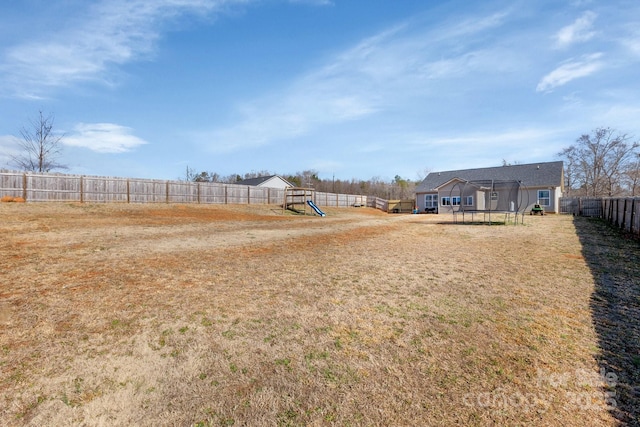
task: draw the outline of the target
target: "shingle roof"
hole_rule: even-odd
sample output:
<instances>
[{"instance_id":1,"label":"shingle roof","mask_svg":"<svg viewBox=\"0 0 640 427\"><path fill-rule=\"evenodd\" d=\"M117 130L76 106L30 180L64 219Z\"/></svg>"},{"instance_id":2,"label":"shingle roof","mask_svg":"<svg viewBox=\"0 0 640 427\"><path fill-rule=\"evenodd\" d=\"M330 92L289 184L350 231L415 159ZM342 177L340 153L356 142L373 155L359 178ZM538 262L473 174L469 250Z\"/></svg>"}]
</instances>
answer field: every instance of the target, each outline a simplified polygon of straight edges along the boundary
<instances>
[{"instance_id":1,"label":"shingle roof","mask_svg":"<svg viewBox=\"0 0 640 427\"><path fill-rule=\"evenodd\" d=\"M505 166L450 171L432 172L417 186L416 193L424 193L433 191L442 184L455 178L458 178L469 181L492 180L517 180L527 187L561 187L563 184L563 161L557 161L555 162L550 162Z\"/></svg>"},{"instance_id":2,"label":"shingle roof","mask_svg":"<svg viewBox=\"0 0 640 427\"><path fill-rule=\"evenodd\" d=\"M283 178L277 175L272 175L270 176L266 176L247 179L240 181L236 182L235 184L245 185L252 186L258 186L269 180L273 178L279 178L285 182L286 183L293 187L293 185Z\"/></svg>"}]
</instances>

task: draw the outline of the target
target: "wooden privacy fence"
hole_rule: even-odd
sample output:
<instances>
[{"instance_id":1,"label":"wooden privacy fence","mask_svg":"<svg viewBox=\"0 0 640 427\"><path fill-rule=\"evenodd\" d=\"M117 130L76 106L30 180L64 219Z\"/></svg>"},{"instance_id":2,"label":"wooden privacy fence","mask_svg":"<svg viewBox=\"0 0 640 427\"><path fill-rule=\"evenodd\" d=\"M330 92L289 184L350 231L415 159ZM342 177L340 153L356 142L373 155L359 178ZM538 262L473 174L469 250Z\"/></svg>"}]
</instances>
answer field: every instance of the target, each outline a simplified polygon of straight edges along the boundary
<instances>
[{"instance_id":1,"label":"wooden privacy fence","mask_svg":"<svg viewBox=\"0 0 640 427\"><path fill-rule=\"evenodd\" d=\"M576 197L574 198L564 197L560 199L560 213L573 214L573 215L591 217L602 217L603 209L603 198L595 197Z\"/></svg>"},{"instance_id":2,"label":"wooden privacy fence","mask_svg":"<svg viewBox=\"0 0 640 427\"><path fill-rule=\"evenodd\" d=\"M618 198L614 199L604 199L604 218L606 219L614 225L636 235L640 235L640 198Z\"/></svg>"},{"instance_id":3,"label":"wooden privacy fence","mask_svg":"<svg viewBox=\"0 0 640 427\"><path fill-rule=\"evenodd\" d=\"M110 202L135 203L186 203L219 204L283 204L285 190L281 189L232 184L201 182L156 180L43 173L29 173L6 171L0 171L0 196L22 197L28 202L39 202L60 201L105 203ZM367 204L367 196L315 192L315 201L317 205L332 207L344 207Z\"/></svg>"},{"instance_id":4,"label":"wooden privacy fence","mask_svg":"<svg viewBox=\"0 0 640 427\"><path fill-rule=\"evenodd\" d=\"M383 199L376 197L369 197L367 200L367 206L370 207L381 210L387 213L389 208L389 204L388 200Z\"/></svg>"},{"instance_id":5,"label":"wooden privacy fence","mask_svg":"<svg viewBox=\"0 0 640 427\"><path fill-rule=\"evenodd\" d=\"M560 212L576 215L603 218L615 226L633 234L640 235L640 198L560 198Z\"/></svg>"}]
</instances>

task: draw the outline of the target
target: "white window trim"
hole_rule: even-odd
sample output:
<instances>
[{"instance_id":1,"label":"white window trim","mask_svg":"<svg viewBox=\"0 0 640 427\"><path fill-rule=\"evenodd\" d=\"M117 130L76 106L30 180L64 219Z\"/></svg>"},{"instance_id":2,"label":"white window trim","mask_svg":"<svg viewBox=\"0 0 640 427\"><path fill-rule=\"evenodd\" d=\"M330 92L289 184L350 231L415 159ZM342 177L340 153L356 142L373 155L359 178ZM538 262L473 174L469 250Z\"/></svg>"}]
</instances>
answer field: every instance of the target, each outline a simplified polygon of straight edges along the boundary
<instances>
[{"instance_id":1,"label":"white window trim","mask_svg":"<svg viewBox=\"0 0 640 427\"><path fill-rule=\"evenodd\" d=\"M537 199L538 203L542 206L550 206L551 204L551 190L538 190L537 193ZM549 196L545 197L541 197L541 192L547 192ZM542 200L546 200L547 202L548 203L543 203Z\"/></svg>"},{"instance_id":2,"label":"white window trim","mask_svg":"<svg viewBox=\"0 0 640 427\"><path fill-rule=\"evenodd\" d=\"M439 196L436 194L426 194L425 197L425 208L435 208L438 206L438 202Z\"/></svg>"}]
</instances>

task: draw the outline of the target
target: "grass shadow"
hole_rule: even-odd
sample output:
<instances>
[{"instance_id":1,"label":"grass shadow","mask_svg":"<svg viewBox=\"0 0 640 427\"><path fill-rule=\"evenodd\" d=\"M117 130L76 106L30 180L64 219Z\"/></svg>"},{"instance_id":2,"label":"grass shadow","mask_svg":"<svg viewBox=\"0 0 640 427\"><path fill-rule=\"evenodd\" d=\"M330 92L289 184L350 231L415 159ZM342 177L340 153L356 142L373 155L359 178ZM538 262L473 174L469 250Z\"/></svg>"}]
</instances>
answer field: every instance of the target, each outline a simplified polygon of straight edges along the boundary
<instances>
[{"instance_id":1,"label":"grass shadow","mask_svg":"<svg viewBox=\"0 0 640 427\"><path fill-rule=\"evenodd\" d=\"M600 353L597 357L601 372L615 379L608 391L614 402L610 406L612 414L624 425L640 426L640 243L602 220L582 217L574 217L574 224L582 246L582 254L591 271L595 284L595 288L590 301L594 327L598 335Z\"/></svg>"}]
</instances>

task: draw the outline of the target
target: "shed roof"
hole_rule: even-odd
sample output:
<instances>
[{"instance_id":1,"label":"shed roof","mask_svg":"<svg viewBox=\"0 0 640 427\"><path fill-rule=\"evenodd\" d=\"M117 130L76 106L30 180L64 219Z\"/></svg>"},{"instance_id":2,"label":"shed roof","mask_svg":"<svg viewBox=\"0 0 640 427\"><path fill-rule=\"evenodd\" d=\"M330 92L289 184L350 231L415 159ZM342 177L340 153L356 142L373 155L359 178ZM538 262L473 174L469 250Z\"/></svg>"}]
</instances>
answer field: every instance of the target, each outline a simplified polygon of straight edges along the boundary
<instances>
[{"instance_id":1,"label":"shed roof","mask_svg":"<svg viewBox=\"0 0 640 427\"><path fill-rule=\"evenodd\" d=\"M460 170L432 172L420 183L416 189L416 193L422 193L433 192L443 184L456 178L469 181L493 180L510 181L519 181L526 187L563 187L563 161L557 161L555 162L547 162L505 166Z\"/></svg>"}]
</instances>

